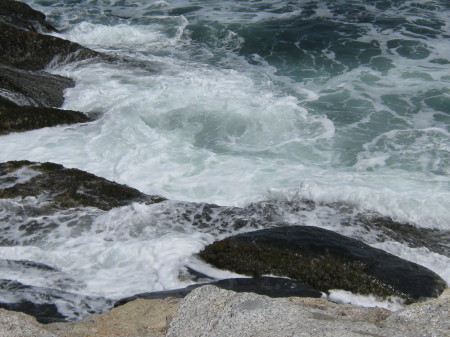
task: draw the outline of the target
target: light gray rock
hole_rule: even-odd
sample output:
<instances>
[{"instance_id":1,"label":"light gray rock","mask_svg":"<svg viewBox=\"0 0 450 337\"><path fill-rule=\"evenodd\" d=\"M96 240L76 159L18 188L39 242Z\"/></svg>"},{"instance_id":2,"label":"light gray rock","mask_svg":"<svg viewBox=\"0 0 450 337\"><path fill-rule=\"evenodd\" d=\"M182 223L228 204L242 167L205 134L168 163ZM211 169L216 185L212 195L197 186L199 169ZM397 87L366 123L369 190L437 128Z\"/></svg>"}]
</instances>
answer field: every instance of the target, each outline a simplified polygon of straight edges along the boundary
<instances>
[{"instance_id":1,"label":"light gray rock","mask_svg":"<svg viewBox=\"0 0 450 337\"><path fill-rule=\"evenodd\" d=\"M323 299L293 298L274 299L251 293L238 293L217 288L213 286L205 286L195 290L182 301L168 329L167 337L233 336L246 337L254 336L263 337L337 336L344 337L354 337L371 336L375 337L450 336L449 323L449 313L450 295L448 290L439 298L433 301L416 304L396 313L381 308L365 308L344 304L334 304Z\"/></svg>"},{"instance_id":2,"label":"light gray rock","mask_svg":"<svg viewBox=\"0 0 450 337\"><path fill-rule=\"evenodd\" d=\"M32 317L22 313L16 312L0 309L0 337L58 337L44 329L42 325L40 324Z\"/></svg>"},{"instance_id":3,"label":"light gray rock","mask_svg":"<svg viewBox=\"0 0 450 337\"><path fill-rule=\"evenodd\" d=\"M404 336L417 337L423 337L427 336L434 337L450 337L450 288L447 288L439 298L426 302L418 303L411 305L402 310L391 315L385 322L386 326L396 327L406 335Z\"/></svg>"}]
</instances>

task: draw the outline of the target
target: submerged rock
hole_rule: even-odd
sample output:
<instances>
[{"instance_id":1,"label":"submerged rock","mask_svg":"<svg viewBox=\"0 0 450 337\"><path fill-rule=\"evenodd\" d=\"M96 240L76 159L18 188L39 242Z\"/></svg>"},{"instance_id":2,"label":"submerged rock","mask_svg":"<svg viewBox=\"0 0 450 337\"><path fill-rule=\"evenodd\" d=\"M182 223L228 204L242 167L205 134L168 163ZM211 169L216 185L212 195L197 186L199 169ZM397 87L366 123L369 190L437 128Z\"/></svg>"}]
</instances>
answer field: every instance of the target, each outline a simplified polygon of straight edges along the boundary
<instances>
[{"instance_id":1,"label":"submerged rock","mask_svg":"<svg viewBox=\"0 0 450 337\"><path fill-rule=\"evenodd\" d=\"M19 106L0 97L0 135L14 132L18 132L31 130L46 127L50 127L58 125L88 122L92 120L82 113L77 111L67 110L45 107Z\"/></svg>"},{"instance_id":2,"label":"submerged rock","mask_svg":"<svg viewBox=\"0 0 450 337\"><path fill-rule=\"evenodd\" d=\"M77 169L68 169L60 165L52 163L35 163L27 161L16 161L14 162L0 163L0 184L3 176L14 179L14 172L25 168L34 171L38 174L25 181L14 184L14 182L10 183L11 186L4 188L0 188L0 198L12 198L32 196L37 198L40 197L51 203L53 208L95 207L104 210L109 210L113 208L130 204L132 202L138 202L154 203L164 201L164 198L157 196L149 196L137 190L124 185L118 184ZM20 172L16 178L19 179Z\"/></svg>"},{"instance_id":3,"label":"submerged rock","mask_svg":"<svg viewBox=\"0 0 450 337\"><path fill-rule=\"evenodd\" d=\"M57 31L54 27L46 21L46 16L42 13L33 9L28 5L24 3L18 1L6 0L2 0L0 3L0 22L23 29L36 32L44 32Z\"/></svg>"},{"instance_id":4,"label":"submerged rock","mask_svg":"<svg viewBox=\"0 0 450 337\"><path fill-rule=\"evenodd\" d=\"M17 281L0 279L0 308L23 312L34 317L41 323L60 322L70 320L78 319L87 315L104 311L112 306L113 301L102 297L84 296L53 288L37 287L23 284Z\"/></svg>"},{"instance_id":5,"label":"submerged rock","mask_svg":"<svg viewBox=\"0 0 450 337\"><path fill-rule=\"evenodd\" d=\"M269 274L287 277L297 280L314 289L321 291L327 291L333 289L341 289L361 294L372 294L383 297L392 296L398 296L405 299L408 303L438 296L446 287L446 282L433 272L426 268L395 256L382 250L371 247L357 240L321 228L306 226L289 226L261 230L241 234L218 241L206 247L200 254L201 258L219 268L233 271L241 274L254 275L260 275Z\"/></svg>"}]
</instances>

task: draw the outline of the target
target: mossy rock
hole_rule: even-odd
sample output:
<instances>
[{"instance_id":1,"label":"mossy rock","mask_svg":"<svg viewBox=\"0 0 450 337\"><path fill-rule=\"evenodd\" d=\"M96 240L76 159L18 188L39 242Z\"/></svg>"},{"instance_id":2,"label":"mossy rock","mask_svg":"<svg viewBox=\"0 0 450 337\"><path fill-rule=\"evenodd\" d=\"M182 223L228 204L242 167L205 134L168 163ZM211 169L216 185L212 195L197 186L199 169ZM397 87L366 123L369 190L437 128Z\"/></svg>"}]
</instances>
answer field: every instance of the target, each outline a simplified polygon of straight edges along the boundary
<instances>
[{"instance_id":1,"label":"mossy rock","mask_svg":"<svg viewBox=\"0 0 450 337\"><path fill-rule=\"evenodd\" d=\"M36 163L25 161L13 161L0 164L0 175L10 175L17 170L26 168L37 172L38 174L25 181L6 188L0 189L0 198L12 198L32 196L37 197L43 197L57 208L92 207L96 207L103 210L108 210L115 207L124 206L136 201L137 202L156 203L166 200L159 196L149 196L125 185L118 184L77 169L69 169L65 168L61 165L52 163Z\"/></svg>"},{"instance_id":2,"label":"mossy rock","mask_svg":"<svg viewBox=\"0 0 450 337\"><path fill-rule=\"evenodd\" d=\"M325 292L332 289L341 289L361 294L373 294L381 297L396 296L403 298L409 303L423 299L438 296L446 287L446 282L433 272L424 267L397 257L382 250L371 247L359 241L321 228L306 226L290 226L273 228L241 234L215 242L199 253L200 257L218 268L230 270L242 274L257 276L268 274L292 278L314 289Z\"/></svg>"}]
</instances>

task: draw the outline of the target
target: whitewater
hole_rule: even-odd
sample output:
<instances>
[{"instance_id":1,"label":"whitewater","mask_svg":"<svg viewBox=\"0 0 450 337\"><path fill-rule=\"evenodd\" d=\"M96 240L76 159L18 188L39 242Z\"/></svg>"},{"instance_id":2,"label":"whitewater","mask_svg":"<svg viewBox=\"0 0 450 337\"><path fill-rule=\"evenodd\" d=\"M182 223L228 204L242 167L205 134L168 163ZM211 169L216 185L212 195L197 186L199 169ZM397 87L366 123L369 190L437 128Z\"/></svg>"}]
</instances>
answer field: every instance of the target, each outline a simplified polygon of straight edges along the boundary
<instances>
[{"instance_id":1,"label":"whitewater","mask_svg":"<svg viewBox=\"0 0 450 337\"><path fill-rule=\"evenodd\" d=\"M232 233L220 233L216 228L200 231L176 219L183 202L201 202L240 207L260 201L312 200L324 206L302 211L282 210L282 220L288 223L318 226L356 237L374 246L430 268L450 283L450 258L423 247L411 247L397 241L383 241L362 227L342 225L342 217L351 217L352 212L374 212L421 228L450 231L450 2L442 0L262 1L206 1L196 0L154 1L82 0L68 1L29 0L24 2L47 15L47 19L61 31L53 34L117 58L113 63L98 59L49 65L48 71L75 79L76 86L66 90L64 108L83 112L97 120L86 124L39 129L0 137L0 161L19 160L48 161L83 170L153 195L160 195L172 200L158 205L135 204L107 211L87 207L76 214L59 214L38 221L58 223L58 230L45 234L45 239L32 245L24 238L14 238L19 244L0 247L0 259L29 260L55 266L78 280L82 286L66 286L75 293L120 298L142 292L179 288L193 282L180 276L185 265L219 278L234 275L214 269L194 257L205 245ZM19 214L24 201L6 200L0 206L0 220L29 221ZM15 277L26 285L59 287L56 281L36 274L19 274ZM342 204L350 210L344 215L328 204ZM29 208L39 204L39 200L25 200ZM81 226L79 232L72 229L74 221ZM441 243L448 248L448 232Z\"/></svg>"}]
</instances>

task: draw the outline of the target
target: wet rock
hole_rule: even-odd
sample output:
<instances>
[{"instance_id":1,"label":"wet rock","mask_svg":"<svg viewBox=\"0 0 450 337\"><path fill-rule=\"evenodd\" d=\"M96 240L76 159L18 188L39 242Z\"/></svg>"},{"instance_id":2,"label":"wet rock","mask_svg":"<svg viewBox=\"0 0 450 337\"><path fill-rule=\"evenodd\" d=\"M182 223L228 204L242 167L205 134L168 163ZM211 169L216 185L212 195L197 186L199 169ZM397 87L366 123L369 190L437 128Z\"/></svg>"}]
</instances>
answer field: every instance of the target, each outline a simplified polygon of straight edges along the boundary
<instances>
[{"instance_id":1,"label":"wet rock","mask_svg":"<svg viewBox=\"0 0 450 337\"><path fill-rule=\"evenodd\" d=\"M82 113L77 111L67 110L45 107L19 106L0 97L0 135L15 132L19 132L65 124L83 123L91 121L91 119Z\"/></svg>"},{"instance_id":2,"label":"wet rock","mask_svg":"<svg viewBox=\"0 0 450 337\"><path fill-rule=\"evenodd\" d=\"M397 257L382 250L371 247L357 240L321 228L306 226L289 226L261 230L240 234L214 243L208 246L199 254L201 258L219 268L230 270L238 273L257 276L268 274L287 277L297 280L313 289L321 291L327 291L331 289L341 289L361 294L372 294L383 297L396 296L403 298L409 303L427 298L438 296L446 287L446 282L433 272L424 267Z\"/></svg>"},{"instance_id":3,"label":"wet rock","mask_svg":"<svg viewBox=\"0 0 450 337\"><path fill-rule=\"evenodd\" d=\"M41 71L29 71L3 65L0 65L0 96L21 106L61 107L64 101L64 90L74 86L75 82L71 79Z\"/></svg>"},{"instance_id":4,"label":"wet rock","mask_svg":"<svg viewBox=\"0 0 450 337\"><path fill-rule=\"evenodd\" d=\"M76 280L68 274L54 267L41 263L25 260L8 260L0 259L0 279L14 279L14 280L35 278L40 280L40 284L48 288L53 287L63 290L71 289L72 291L84 289L85 285L82 281ZM3 298L8 295L3 292ZM14 296L12 293L10 296Z\"/></svg>"},{"instance_id":5,"label":"wet rock","mask_svg":"<svg viewBox=\"0 0 450 337\"><path fill-rule=\"evenodd\" d=\"M0 308L23 312L36 318L38 322L42 323L59 322L81 318L89 314L97 313L106 310L112 306L113 301L102 297L86 296L79 295L58 289L32 286L23 284L17 281L0 279Z\"/></svg>"},{"instance_id":6,"label":"wet rock","mask_svg":"<svg viewBox=\"0 0 450 337\"><path fill-rule=\"evenodd\" d=\"M100 54L70 41L55 37L21 29L1 23L0 24L0 51L0 63L26 70L39 70L43 69L50 64L65 63L81 60L98 56Z\"/></svg>"},{"instance_id":7,"label":"wet rock","mask_svg":"<svg viewBox=\"0 0 450 337\"><path fill-rule=\"evenodd\" d=\"M0 22L19 28L31 31L38 32L44 32L57 31L54 27L46 21L46 16L42 13L33 9L25 3L17 1L7 0L2 0L0 3Z\"/></svg>"},{"instance_id":8,"label":"wet rock","mask_svg":"<svg viewBox=\"0 0 450 337\"><path fill-rule=\"evenodd\" d=\"M57 30L45 21L45 15L20 2L3 0L0 4L0 135L15 132L25 131L43 127L83 122L91 120L80 112L51 109L35 109L29 107L60 107L63 103L63 91L68 88L74 86L74 81L60 76L52 75L43 71L48 65L96 57L98 53L66 40L51 36L38 33Z\"/></svg>"},{"instance_id":9,"label":"wet rock","mask_svg":"<svg viewBox=\"0 0 450 337\"><path fill-rule=\"evenodd\" d=\"M0 173L3 175L10 175L14 172L20 169L27 168L40 173L23 182L18 183L6 188L0 189L0 198L11 198L31 196L40 197L51 203L53 208L95 207L104 210L109 210L115 207L124 206L134 202L139 202L154 203L164 201L164 198L157 196L149 196L134 189L127 186L118 184L77 169L68 169L60 165L52 163L35 163L27 161L0 163Z\"/></svg>"},{"instance_id":10,"label":"wet rock","mask_svg":"<svg viewBox=\"0 0 450 337\"><path fill-rule=\"evenodd\" d=\"M412 248L425 247L431 251L442 255L450 257L450 246L448 243L450 239L450 231L431 228L420 228L408 223L395 221L388 217L384 217L372 212L367 212L356 215L353 220L353 225L361 226L369 230L376 230L378 233L378 241L396 241L404 244Z\"/></svg>"},{"instance_id":11,"label":"wet rock","mask_svg":"<svg viewBox=\"0 0 450 337\"><path fill-rule=\"evenodd\" d=\"M137 299L162 299L170 297L178 298L182 298L186 296L195 289L207 285L213 285L220 288L230 290L237 292L251 292L275 298L284 297L290 297L294 296L299 297L306 297L317 298L323 295L319 292L311 289L298 282L284 278L270 277L261 277L257 278L238 278L226 279L205 283L192 285L185 288L165 291L138 294L118 301L113 305L116 307L120 306Z\"/></svg>"}]
</instances>

